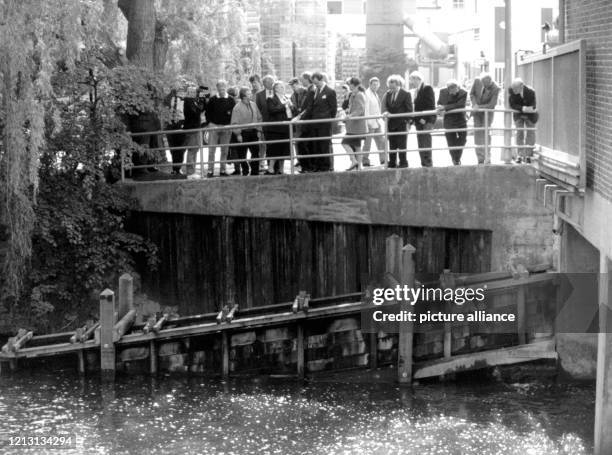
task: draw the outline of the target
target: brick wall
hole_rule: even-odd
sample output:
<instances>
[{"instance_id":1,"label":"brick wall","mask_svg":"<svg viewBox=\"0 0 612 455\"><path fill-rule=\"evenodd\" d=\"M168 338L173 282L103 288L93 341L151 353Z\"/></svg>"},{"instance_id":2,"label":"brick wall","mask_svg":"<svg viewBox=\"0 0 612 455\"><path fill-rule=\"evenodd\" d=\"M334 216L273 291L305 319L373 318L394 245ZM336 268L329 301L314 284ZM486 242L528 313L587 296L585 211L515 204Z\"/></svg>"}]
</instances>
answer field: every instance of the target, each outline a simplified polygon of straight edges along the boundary
<instances>
[{"instance_id":1,"label":"brick wall","mask_svg":"<svg viewBox=\"0 0 612 455\"><path fill-rule=\"evenodd\" d=\"M566 40L587 39L586 69L587 85L586 139L587 155L587 186L607 199L612 200L612 26L612 2L608 0L566 0Z\"/></svg>"}]
</instances>

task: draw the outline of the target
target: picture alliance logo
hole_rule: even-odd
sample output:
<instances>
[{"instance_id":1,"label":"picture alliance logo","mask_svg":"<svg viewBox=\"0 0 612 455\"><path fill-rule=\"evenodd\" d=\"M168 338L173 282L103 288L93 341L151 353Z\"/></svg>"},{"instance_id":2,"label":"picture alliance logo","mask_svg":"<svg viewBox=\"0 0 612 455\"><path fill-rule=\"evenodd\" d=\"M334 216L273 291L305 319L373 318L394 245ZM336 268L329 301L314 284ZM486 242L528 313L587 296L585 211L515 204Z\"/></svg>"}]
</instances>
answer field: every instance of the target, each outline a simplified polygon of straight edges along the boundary
<instances>
[{"instance_id":1,"label":"picture alliance logo","mask_svg":"<svg viewBox=\"0 0 612 455\"><path fill-rule=\"evenodd\" d=\"M397 285L395 288L374 288L372 303L375 305L381 305L392 302L406 302L415 305L417 301L443 302L453 302L459 306L469 302L482 302L485 298L486 285L481 288L426 288L424 286L413 288L413 287Z\"/></svg>"}]
</instances>

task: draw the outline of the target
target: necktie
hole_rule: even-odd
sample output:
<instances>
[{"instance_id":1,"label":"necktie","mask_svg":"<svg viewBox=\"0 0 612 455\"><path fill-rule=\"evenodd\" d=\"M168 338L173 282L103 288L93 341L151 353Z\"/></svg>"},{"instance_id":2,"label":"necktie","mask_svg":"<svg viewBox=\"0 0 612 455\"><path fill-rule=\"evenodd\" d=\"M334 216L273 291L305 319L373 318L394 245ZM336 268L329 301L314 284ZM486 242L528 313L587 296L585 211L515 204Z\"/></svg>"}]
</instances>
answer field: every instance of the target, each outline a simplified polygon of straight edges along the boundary
<instances>
[{"instance_id":1,"label":"necktie","mask_svg":"<svg viewBox=\"0 0 612 455\"><path fill-rule=\"evenodd\" d=\"M320 92L320 88L317 87L315 94L315 98L318 98Z\"/></svg>"},{"instance_id":2,"label":"necktie","mask_svg":"<svg viewBox=\"0 0 612 455\"><path fill-rule=\"evenodd\" d=\"M392 104L396 104L395 103L397 96L397 92L394 92L392 98Z\"/></svg>"}]
</instances>

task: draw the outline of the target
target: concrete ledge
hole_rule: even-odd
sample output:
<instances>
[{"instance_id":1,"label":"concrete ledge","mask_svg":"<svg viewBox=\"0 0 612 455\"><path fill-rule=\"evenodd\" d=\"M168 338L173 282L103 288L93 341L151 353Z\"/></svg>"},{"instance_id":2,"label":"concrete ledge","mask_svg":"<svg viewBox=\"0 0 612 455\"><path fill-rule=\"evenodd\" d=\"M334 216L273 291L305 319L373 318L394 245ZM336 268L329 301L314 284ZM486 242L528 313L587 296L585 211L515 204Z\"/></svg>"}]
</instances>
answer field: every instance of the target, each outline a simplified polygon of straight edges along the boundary
<instances>
[{"instance_id":1,"label":"concrete ledge","mask_svg":"<svg viewBox=\"0 0 612 455\"><path fill-rule=\"evenodd\" d=\"M438 227L442 228L490 230L493 234L493 270L502 269L510 255L522 256L530 263L550 262L552 253L552 212L541 205L536 199L535 170L529 166L493 166L466 166L291 175L268 177L243 177L172 181L136 182L124 184L138 201L141 211L198 215L298 219L345 223Z\"/></svg>"}]
</instances>

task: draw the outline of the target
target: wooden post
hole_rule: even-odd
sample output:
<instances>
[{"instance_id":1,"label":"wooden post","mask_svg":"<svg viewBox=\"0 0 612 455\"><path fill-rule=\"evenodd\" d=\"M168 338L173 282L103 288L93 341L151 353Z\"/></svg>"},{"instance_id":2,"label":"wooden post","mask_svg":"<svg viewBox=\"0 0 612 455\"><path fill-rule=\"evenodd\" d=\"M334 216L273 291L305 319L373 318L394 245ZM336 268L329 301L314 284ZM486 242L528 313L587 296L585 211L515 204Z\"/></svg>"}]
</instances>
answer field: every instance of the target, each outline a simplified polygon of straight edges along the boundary
<instances>
[{"instance_id":1,"label":"wooden post","mask_svg":"<svg viewBox=\"0 0 612 455\"><path fill-rule=\"evenodd\" d=\"M113 291L109 289L105 289L100 295L100 348L101 370L103 376L113 376L115 371L115 347L113 337L114 337L115 315L115 296Z\"/></svg>"},{"instance_id":2,"label":"wooden post","mask_svg":"<svg viewBox=\"0 0 612 455\"><path fill-rule=\"evenodd\" d=\"M223 330L221 333L222 337L222 377L226 379L229 375L229 341L227 331Z\"/></svg>"},{"instance_id":3,"label":"wooden post","mask_svg":"<svg viewBox=\"0 0 612 455\"><path fill-rule=\"evenodd\" d=\"M297 341L296 345L297 355L297 372L298 378L303 379L304 377L304 329L302 323L298 322L297 327Z\"/></svg>"},{"instance_id":4,"label":"wooden post","mask_svg":"<svg viewBox=\"0 0 612 455\"><path fill-rule=\"evenodd\" d=\"M518 340L520 345L526 344L526 337L525 300L525 285L520 285L517 290L517 326Z\"/></svg>"},{"instance_id":5,"label":"wooden post","mask_svg":"<svg viewBox=\"0 0 612 455\"><path fill-rule=\"evenodd\" d=\"M392 274L400 282L400 274L402 255L402 238L396 234L394 234L386 238L385 265L385 271Z\"/></svg>"},{"instance_id":6,"label":"wooden post","mask_svg":"<svg viewBox=\"0 0 612 455\"><path fill-rule=\"evenodd\" d=\"M601 258L599 281L599 328L598 341L597 364L594 441L595 455L607 455L612 453L612 433L610 429L612 425L612 308L612 262L602 253Z\"/></svg>"},{"instance_id":7,"label":"wooden post","mask_svg":"<svg viewBox=\"0 0 612 455\"><path fill-rule=\"evenodd\" d=\"M158 369L157 364L158 359L157 358L157 351L156 344L154 340L149 341L150 354L149 352L150 368L150 373L152 374L156 374Z\"/></svg>"},{"instance_id":8,"label":"wooden post","mask_svg":"<svg viewBox=\"0 0 612 455\"><path fill-rule=\"evenodd\" d=\"M84 353L82 349L81 349L77 351L78 363L78 371L80 375L84 375L85 373L85 364Z\"/></svg>"},{"instance_id":9,"label":"wooden post","mask_svg":"<svg viewBox=\"0 0 612 455\"><path fill-rule=\"evenodd\" d=\"M444 358L449 359L452 355L452 324L449 322L444 322L444 333L443 348ZM454 276L451 274L450 269L444 269L443 273L440 277L440 287L443 289L455 289ZM453 310L452 306L453 302L444 302L444 310L450 314Z\"/></svg>"},{"instance_id":10,"label":"wooden post","mask_svg":"<svg viewBox=\"0 0 612 455\"><path fill-rule=\"evenodd\" d=\"M413 334L413 323L409 322L400 322L399 327L398 356L398 379L401 384L411 384L412 380ZM416 250L412 245L408 244L401 251L402 255L400 279L400 284L413 288L415 284L415 264L413 255ZM408 302L402 301L400 304L400 310L412 311L415 307Z\"/></svg>"},{"instance_id":11,"label":"wooden post","mask_svg":"<svg viewBox=\"0 0 612 455\"><path fill-rule=\"evenodd\" d=\"M133 290L133 278L130 274L125 273L119 277L118 303L117 318L119 321L126 314L131 310L134 309Z\"/></svg>"},{"instance_id":12,"label":"wooden post","mask_svg":"<svg viewBox=\"0 0 612 455\"><path fill-rule=\"evenodd\" d=\"M132 309L123 316L120 321L115 324L114 329L114 341L120 340L128 331L131 327L135 320L136 316L136 310Z\"/></svg>"}]
</instances>

